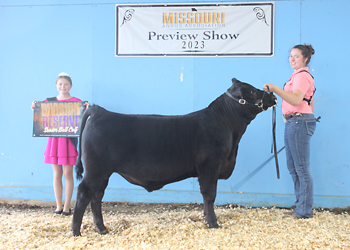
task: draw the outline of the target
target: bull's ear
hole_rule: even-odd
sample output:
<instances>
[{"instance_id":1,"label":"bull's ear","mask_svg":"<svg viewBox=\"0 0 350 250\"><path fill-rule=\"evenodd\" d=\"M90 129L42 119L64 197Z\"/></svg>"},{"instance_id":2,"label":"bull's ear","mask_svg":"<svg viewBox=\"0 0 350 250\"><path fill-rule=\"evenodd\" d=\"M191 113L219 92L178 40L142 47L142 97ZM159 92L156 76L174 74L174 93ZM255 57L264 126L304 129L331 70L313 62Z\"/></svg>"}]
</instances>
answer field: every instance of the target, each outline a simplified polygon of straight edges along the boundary
<instances>
[{"instance_id":1,"label":"bull's ear","mask_svg":"<svg viewBox=\"0 0 350 250\"><path fill-rule=\"evenodd\" d=\"M232 81L232 85L228 90L232 95L237 96L235 97L241 96L241 90L240 92L241 86L241 82L235 78L233 78Z\"/></svg>"},{"instance_id":2,"label":"bull's ear","mask_svg":"<svg viewBox=\"0 0 350 250\"><path fill-rule=\"evenodd\" d=\"M240 83L240 81L235 78L232 79L232 84L235 85L238 83Z\"/></svg>"}]
</instances>

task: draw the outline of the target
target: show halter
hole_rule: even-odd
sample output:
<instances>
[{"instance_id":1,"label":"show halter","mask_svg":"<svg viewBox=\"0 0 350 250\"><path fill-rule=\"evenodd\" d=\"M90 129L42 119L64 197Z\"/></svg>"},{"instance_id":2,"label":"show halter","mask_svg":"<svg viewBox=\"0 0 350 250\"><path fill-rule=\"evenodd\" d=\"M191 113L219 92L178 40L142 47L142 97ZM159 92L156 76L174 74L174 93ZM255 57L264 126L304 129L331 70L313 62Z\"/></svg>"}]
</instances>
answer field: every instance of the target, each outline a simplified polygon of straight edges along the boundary
<instances>
[{"instance_id":1,"label":"show halter","mask_svg":"<svg viewBox=\"0 0 350 250\"><path fill-rule=\"evenodd\" d=\"M257 107L263 109L261 110L265 111L263 108L263 99L265 94L265 90L264 92L261 98L262 99L257 99L255 103L250 103L245 100L246 99L240 98L241 99L236 98L233 96L232 95L232 94L227 91L226 90L225 94L232 99L238 102L239 104L244 105L248 104L252 105L256 105Z\"/></svg>"}]
</instances>

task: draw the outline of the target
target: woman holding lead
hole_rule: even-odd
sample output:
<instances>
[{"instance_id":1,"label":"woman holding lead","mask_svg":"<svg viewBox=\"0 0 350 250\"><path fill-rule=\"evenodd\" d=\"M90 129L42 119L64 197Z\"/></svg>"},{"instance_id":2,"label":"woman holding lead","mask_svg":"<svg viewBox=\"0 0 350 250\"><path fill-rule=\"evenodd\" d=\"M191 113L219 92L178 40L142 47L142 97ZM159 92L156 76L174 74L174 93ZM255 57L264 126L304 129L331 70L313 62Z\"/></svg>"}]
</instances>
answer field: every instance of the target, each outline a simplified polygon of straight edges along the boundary
<instances>
[{"instance_id":1,"label":"woman holding lead","mask_svg":"<svg viewBox=\"0 0 350 250\"><path fill-rule=\"evenodd\" d=\"M286 152L287 166L293 180L295 196L296 196L295 209L290 215L299 218L313 218L313 213L312 209L313 205L313 180L310 167L310 141L316 127L316 120L313 115L314 111L314 100L313 96L315 92L314 80L309 71L308 65L314 52L315 52L311 45L301 44L293 47L290 53L289 60L290 64L294 71L290 79L286 83L283 89L273 84L264 84L264 90L275 93L282 98L282 111L285 122L285 126L284 139Z\"/></svg>"}]
</instances>

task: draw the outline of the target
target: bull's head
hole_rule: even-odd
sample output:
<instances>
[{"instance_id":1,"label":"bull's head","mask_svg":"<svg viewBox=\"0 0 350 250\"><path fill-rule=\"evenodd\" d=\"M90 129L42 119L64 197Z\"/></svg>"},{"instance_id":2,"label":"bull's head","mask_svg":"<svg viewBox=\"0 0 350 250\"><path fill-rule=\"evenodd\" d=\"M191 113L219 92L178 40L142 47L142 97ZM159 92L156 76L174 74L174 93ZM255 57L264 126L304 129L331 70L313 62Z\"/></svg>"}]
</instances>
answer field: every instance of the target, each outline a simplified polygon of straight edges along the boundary
<instances>
[{"instance_id":1,"label":"bull's head","mask_svg":"<svg viewBox=\"0 0 350 250\"><path fill-rule=\"evenodd\" d=\"M234 78L232 79L233 85L227 90L226 95L228 96L242 105L248 105L252 106L255 105L258 112L256 114L260 112L276 106L277 104L277 98L271 93L266 92L262 90L257 89L249 84L241 82ZM279 180L279 168L277 156L276 139L275 135L276 121L276 110L274 107L273 112L273 139L275 159L276 165L277 177ZM254 119L255 115L250 118Z\"/></svg>"},{"instance_id":2,"label":"bull's head","mask_svg":"<svg viewBox=\"0 0 350 250\"><path fill-rule=\"evenodd\" d=\"M240 81L233 77L232 82L232 86L227 90L226 94L232 99L236 101L242 105L254 105L263 110L264 111L276 105L277 105L277 98L272 93L268 93L262 90L260 90L246 83Z\"/></svg>"}]
</instances>

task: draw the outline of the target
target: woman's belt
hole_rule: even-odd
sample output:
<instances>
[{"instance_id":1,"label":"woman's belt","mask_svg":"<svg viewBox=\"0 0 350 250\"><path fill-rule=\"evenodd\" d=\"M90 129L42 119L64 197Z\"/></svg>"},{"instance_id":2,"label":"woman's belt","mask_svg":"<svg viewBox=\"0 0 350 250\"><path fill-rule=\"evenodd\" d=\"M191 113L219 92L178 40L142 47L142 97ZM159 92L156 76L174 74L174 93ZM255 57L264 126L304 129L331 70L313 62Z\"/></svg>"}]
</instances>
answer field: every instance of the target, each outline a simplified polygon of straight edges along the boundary
<instances>
[{"instance_id":1,"label":"woman's belt","mask_svg":"<svg viewBox=\"0 0 350 250\"><path fill-rule=\"evenodd\" d=\"M294 117L306 115L302 113L291 113L289 114L283 115L284 119L287 120Z\"/></svg>"}]
</instances>

